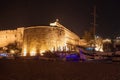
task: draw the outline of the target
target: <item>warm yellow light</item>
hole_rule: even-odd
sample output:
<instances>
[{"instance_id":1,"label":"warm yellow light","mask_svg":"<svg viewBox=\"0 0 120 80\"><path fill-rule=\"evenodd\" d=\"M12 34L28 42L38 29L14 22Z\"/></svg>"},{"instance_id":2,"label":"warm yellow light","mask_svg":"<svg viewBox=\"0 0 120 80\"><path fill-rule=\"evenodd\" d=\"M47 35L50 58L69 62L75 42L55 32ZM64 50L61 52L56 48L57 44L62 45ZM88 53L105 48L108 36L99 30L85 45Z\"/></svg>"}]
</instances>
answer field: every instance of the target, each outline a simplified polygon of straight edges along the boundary
<instances>
[{"instance_id":1,"label":"warm yellow light","mask_svg":"<svg viewBox=\"0 0 120 80\"><path fill-rule=\"evenodd\" d=\"M27 54L27 50L28 49L24 48L23 56L26 56Z\"/></svg>"},{"instance_id":2,"label":"warm yellow light","mask_svg":"<svg viewBox=\"0 0 120 80\"><path fill-rule=\"evenodd\" d=\"M41 50L40 53L44 53L45 51L46 50Z\"/></svg>"},{"instance_id":3,"label":"warm yellow light","mask_svg":"<svg viewBox=\"0 0 120 80\"><path fill-rule=\"evenodd\" d=\"M63 51L63 46L60 46L60 51Z\"/></svg>"},{"instance_id":4,"label":"warm yellow light","mask_svg":"<svg viewBox=\"0 0 120 80\"><path fill-rule=\"evenodd\" d=\"M16 52L14 50L10 50L10 53L14 54Z\"/></svg>"},{"instance_id":5,"label":"warm yellow light","mask_svg":"<svg viewBox=\"0 0 120 80\"><path fill-rule=\"evenodd\" d=\"M40 53L41 57L42 55L43 57L45 50L41 50Z\"/></svg>"},{"instance_id":6,"label":"warm yellow light","mask_svg":"<svg viewBox=\"0 0 120 80\"><path fill-rule=\"evenodd\" d=\"M55 49L51 48L50 51L53 52L54 50Z\"/></svg>"},{"instance_id":7,"label":"warm yellow light","mask_svg":"<svg viewBox=\"0 0 120 80\"><path fill-rule=\"evenodd\" d=\"M43 54L45 53L40 53L41 56L45 55Z\"/></svg>"},{"instance_id":8,"label":"warm yellow light","mask_svg":"<svg viewBox=\"0 0 120 80\"><path fill-rule=\"evenodd\" d=\"M96 46L95 50L98 51L103 52L103 47L96 45Z\"/></svg>"},{"instance_id":9,"label":"warm yellow light","mask_svg":"<svg viewBox=\"0 0 120 80\"><path fill-rule=\"evenodd\" d=\"M105 42L110 42L111 44L111 40L110 39L106 39L102 41Z\"/></svg>"},{"instance_id":10,"label":"warm yellow light","mask_svg":"<svg viewBox=\"0 0 120 80\"><path fill-rule=\"evenodd\" d=\"M30 56L35 56L36 54L36 49L34 47L30 52Z\"/></svg>"},{"instance_id":11,"label":"warm yellow light","mask_svg":"<svg viewBox=\"0 0 120 80\"><path fill-rule=\"evenodd\" d=\"M68 49L67 45L65 41L65 47L66 51L69 51L69 47Z\"/></svg>"},{"instance_id":12,"label":"warm yellow light","mask_svg":"<svg viewBox=\"0 0 120 80\"><path fill-rule=\"evenodd\" d=\"M66 51L69 51L69 49L66 45L65 48L66 46Z\"/></svg>"}]
</instances>

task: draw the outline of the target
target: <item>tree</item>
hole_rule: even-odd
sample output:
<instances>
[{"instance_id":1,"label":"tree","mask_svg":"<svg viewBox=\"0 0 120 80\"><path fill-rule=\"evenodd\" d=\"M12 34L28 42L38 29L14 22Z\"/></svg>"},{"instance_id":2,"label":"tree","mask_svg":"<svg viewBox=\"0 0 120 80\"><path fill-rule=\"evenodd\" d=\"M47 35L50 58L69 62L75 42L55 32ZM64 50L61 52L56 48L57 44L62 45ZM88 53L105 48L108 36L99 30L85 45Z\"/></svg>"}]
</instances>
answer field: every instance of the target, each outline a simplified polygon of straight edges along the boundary
<instances>
[{"instance_id":1,"label":"tree","mask_svg":"<svg viewBox=\"0 0 120 80\"><path fill-rule=\"evenodd\" d=\"M89 31L85 31L83 37L87 43L88 45L92 45L94 41L93 42L94 38L93 31L91 28Z\"/></svg>"}]
</instances>

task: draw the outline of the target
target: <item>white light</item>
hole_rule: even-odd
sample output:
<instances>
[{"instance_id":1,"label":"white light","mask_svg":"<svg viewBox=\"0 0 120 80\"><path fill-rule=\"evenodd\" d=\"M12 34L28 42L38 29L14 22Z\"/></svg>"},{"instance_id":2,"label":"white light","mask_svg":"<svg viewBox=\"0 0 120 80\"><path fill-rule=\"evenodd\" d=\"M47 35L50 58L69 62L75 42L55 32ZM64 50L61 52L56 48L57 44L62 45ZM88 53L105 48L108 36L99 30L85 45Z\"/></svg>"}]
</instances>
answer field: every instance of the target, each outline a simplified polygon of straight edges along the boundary
<instances>
[{"instance_id":1,"label":"white light","mask_svg":"<svg viewBox=\"0 0 120 80\"><path fill-rule=\"evenodd\" d=\"M50 26L57 26L57 23L55 21L54 23L50 23Z\"/></svg>"}]
</instances>

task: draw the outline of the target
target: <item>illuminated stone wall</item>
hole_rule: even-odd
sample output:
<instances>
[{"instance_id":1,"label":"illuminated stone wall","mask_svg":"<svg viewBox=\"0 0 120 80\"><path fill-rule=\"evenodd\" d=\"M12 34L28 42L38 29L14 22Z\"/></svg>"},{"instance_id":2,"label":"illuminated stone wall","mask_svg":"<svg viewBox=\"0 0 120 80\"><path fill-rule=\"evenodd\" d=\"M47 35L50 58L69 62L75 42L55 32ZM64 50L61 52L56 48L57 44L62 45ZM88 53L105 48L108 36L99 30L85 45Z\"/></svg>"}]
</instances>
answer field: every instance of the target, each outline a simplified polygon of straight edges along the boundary
<instances>
[{"instance_id":1,"label":"illuminated stone wall","mask_svg":"<svg viewBox=\"0 0 120 80\"><path fill-rule=\"evenodd\" d=\"M57 21L51 24L54 24L58 27L64 30L65 32L65 36L67 43L67 44L76 45L80 45L80 40L79 36L78 36L73 32L68 29L62 25Z\"/></svg>"},{"instance_id":2,"label":"illuminated stone wall","mask_svg":"<svg viewBox=\"0 0 120 80\"><path fill-rule=\"evenodd\" d=\"M34 27L29 27L24 30L24 36L23 40L24 38L23 43L24 41L23 46L23 56L29 55L31 56L35 56L37 53L40 54L44 52L49 50L52 51L62 51L63 49L68 50L69 50L70 47L68 45L70 44L75 45L79 44L79 36L78 38L75 34L71 33L67 30L63 28L59 27L43 26L36 26Z\"/></svg>"},{"instance_id":3,"label":"illuminated stone wall","mask_svg":"<svg viewBox=\"0 0 120 80\"><path fill-rule=\"evenodd\" d=\"M15 41L18 42L19 46L22 46L23 36L23 34L24 28L18 28L15 30L6 30L0 31L0 47L3 47L9 44L10 43L14 43Z\"/></svg>"},{"instance_id":4,"label":"illuminated stone wall","mask_svg":"<svg viewBox=\"0 0 120 80\"><path fill-rule=\"evenodd\" d=\"M54 22L52 27L51 25L49 26L35 26L24 28L18 28L14 30L6 30L0 31L0 47L3 47L9 44L10 43L18 42L17 43L19 47L22 47L22 55L25 56L27 55L34 56L38 53L39 54L40 54L46 51L69 51L77 45L80 45L80 38L74 33L69 30L68 29L57 22Z\"/></svg>"},{"instance_id":5,"label":"illuminated stone wall","mask_svg":"<svg viewBox=\"0 0 120 80\"><path fill-rule=\"evenodd\" d=\"M30 27L25 29L24 32L24 38L23 49L23 53L25 53L26 51L27 55L31 55L31 56L36 54L37 53L41 53L48 50L55 50L59 47L63 46L64 44L64 30L60 30L60 29L56 27L44 26L38 26L34 27Z\"/></svg>"}]
</instances>

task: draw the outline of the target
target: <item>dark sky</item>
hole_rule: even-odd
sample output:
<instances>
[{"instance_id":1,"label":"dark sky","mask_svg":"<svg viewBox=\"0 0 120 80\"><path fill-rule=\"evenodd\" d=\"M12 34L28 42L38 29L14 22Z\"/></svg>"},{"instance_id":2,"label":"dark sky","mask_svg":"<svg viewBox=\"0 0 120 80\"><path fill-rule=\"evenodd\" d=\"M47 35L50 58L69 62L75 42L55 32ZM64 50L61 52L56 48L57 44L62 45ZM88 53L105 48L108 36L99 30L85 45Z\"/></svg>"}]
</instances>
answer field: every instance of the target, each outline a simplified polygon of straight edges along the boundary
<instances>
[{"instance_id":1,"label":"dark sky","mask_svg":"<svg viewBox=\"0 0 120 80\"><path fill-rule=\"evenodd\" d=\"M97 35L104 36L102 37L107 37L120 36L120 1L118 0L78 0L4 0L0 2L0 29L13 29L19 27L24 26L41 25L39 26L45 25L49 25L50 22L54 22L56 19L57 17L60 21L60 23L77 34L81 37L84 31L84 30L88 29L92 27L93 17L93 15L92 14L94 5L96 5L97 11L97 20L96 18L97 24L96 31Z\"/></svg>"}]
</instances>

